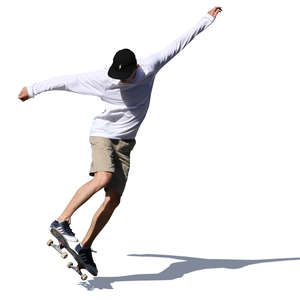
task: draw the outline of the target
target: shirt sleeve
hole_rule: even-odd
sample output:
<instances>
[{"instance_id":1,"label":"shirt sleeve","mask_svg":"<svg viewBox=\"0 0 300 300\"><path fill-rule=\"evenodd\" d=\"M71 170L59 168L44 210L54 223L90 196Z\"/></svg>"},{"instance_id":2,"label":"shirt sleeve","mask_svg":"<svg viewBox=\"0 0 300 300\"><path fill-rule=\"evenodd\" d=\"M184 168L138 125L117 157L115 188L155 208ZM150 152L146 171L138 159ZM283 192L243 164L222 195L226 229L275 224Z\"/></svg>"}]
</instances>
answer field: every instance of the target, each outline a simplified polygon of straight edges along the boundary
<instances>
[{"instance_id":1,"label":"shirt sleeve","mask_svg":"<svg viewBox=\"0 0 300 300\"><path fill-rule=\"evenodd\" d=\"M153 54L148 57L145 60L148 65L150 70L156 73L168 62L174 57L182 50L184 49L186 45L190 43L194 38L197 35L204 30L210 25L214 22L215 18L207 13L197 24L183 34L177 39L170 44L161 51Z\"/></svg>"},{"instance_id":2,"label":"shirt sleeve","mask_svg":"<svg viewBox=\"0 0 300 300\"><path fill-rule=\"evenodd\" d=\"M104 70L98 70L98 71L83 73L72 75L67 75L55 77L50 78L50 79L34 83L33 85L27 86L29 97L30 99L37 95L43 92L55 90L60 90L73 92L81 94L91 95L98 96L102 96L104 92L104 87L102 81L104 74Z\"/></svg>"}]
</instances>

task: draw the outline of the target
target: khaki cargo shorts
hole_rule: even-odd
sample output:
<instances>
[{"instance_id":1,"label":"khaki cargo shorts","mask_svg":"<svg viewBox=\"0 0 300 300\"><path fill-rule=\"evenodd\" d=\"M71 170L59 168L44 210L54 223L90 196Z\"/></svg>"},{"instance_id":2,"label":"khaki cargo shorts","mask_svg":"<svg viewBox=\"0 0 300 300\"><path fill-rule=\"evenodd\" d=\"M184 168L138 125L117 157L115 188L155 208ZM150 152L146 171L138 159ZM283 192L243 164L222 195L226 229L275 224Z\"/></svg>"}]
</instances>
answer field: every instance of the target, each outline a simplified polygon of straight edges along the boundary
<instances>
[{"instance_id":1,"label":"khaki cargo shorts","mask_svg":"<svg viewBox=\"0 0 300 300\"><path fill-rule=\"evenodd\" d=\"M89 175L93 177L95 172L101 172L105 171L113 173L112 177L110 181L105 187L105 192L108 189L112 189L120 194L121 196L125 188L126 183L128 176L130 165L130 153L134 147L136 143L136 139L125 140L127 139L113 139L104 137L96 136L90 136L89 139L91 145L92 153L92 160Z\"/></svg>"}]
</instances>

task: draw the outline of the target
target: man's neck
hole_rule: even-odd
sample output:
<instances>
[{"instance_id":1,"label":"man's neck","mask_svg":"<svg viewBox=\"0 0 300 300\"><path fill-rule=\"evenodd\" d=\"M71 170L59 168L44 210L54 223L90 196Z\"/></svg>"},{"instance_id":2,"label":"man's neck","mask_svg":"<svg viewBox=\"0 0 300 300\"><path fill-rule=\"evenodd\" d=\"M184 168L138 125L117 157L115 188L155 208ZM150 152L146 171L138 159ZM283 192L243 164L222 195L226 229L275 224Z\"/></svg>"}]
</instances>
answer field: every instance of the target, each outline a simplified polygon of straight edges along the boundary
<instances>
[{"instance_id":1,"label":"man's neck","mask_svg":"<svg viewBox=\"0 0 300 300\"><path fill-rule=\"evenodd\" d=\"M120 81L123 83L130 83L133 79L134 81L135 76L136 78L137 68L133 76L131 76L133 77L128 79L122 80Z\"/></svg>"}]
</instances>

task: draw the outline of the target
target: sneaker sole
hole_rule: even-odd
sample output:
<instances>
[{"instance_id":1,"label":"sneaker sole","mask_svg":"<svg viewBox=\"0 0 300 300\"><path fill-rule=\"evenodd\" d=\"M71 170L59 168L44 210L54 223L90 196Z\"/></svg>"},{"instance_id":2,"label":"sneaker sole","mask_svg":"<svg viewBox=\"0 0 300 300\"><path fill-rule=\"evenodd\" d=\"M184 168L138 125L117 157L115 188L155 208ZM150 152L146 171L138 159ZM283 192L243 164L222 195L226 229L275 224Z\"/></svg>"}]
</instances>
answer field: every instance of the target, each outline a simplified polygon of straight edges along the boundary
<instances>
[{"instance_id":1,"label":"sneaker sole","mask_svg":"<svg viewBox=\"0 0 300 300\"><path fill-rule=\"evenodd\" d=\"M55 238L60 242L61 242L66 249L74 258L81 268L85 269L91 274L94 276L97 276L92 272L91 272L87 266L78 254L69 246L68 242L60 232L54 228L51 228L50 231Z\"/></svg>"}]
</instances>

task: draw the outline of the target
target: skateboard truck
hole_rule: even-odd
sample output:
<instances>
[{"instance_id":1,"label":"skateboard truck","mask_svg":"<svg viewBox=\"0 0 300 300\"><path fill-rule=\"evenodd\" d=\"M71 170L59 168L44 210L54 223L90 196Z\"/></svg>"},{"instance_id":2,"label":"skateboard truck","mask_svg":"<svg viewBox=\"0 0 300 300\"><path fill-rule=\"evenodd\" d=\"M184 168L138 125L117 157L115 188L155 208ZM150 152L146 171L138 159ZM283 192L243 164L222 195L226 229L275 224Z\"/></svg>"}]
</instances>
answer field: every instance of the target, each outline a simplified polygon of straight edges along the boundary
<instances>
[{"instance_id":1,"label":"skateboard truck","mask_svg":"<svg viewBox=\"0 0 300 300\"><path fill-rule=\"evenodd\" d=\"M54 244L53 240L49 239L51 240L48 240L47 245L53 247L56 251L60 253L62 258L64 259L67 258L68 254L67 253L62 251L63 250L60 250L64 248L63 244L59 243L60 244Z\"/></svg>"},{"instance_id":2,"label":"skateboard truck","mask_svg":"<svg viewBox=\"0 0 300 300\"><path fill-rule=\"evenodd\" d=\"M81 267L80 264L76 264L78 265L75 267L72 262L69 262L67 265L68 268L70 268L74 270L80 275L82 280L86 280L87 279L87 275L82 273L81 271Z\"/></svg>"}]
</instances>

